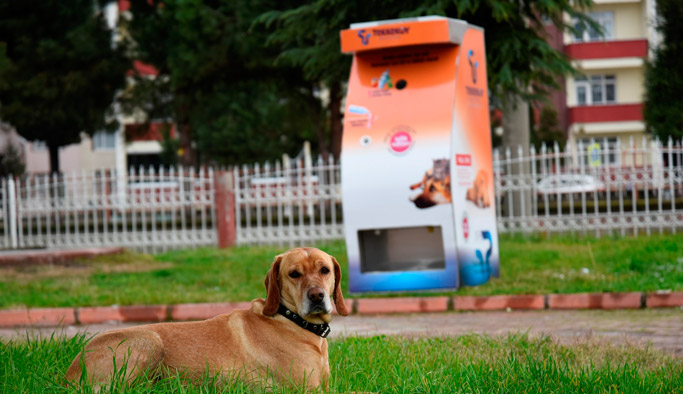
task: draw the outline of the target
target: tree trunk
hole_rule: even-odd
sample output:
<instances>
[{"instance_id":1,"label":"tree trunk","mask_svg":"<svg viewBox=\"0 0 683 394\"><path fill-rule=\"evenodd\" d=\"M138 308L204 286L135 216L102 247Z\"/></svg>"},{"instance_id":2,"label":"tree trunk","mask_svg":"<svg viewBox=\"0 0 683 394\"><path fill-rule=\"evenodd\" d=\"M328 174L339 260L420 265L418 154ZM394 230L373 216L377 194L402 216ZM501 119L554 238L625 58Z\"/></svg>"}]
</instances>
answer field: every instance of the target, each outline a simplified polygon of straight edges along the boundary
<instances>
[{"instance_id":1,"label":"tree trunk","mask_svg":"<svg viewBox=\"0 0 683 394\"><path fill-rule=\"evenodd\" d=\"M51 173L55 173L59 174L60 172L59 157L59 146L50 144L51 145L48 145L49 154L50 170Z\"/></svg>"},{"instance_id":2,"label":"tree trunk","mask_svg":"<svg viewBox=\"0 0 683 394\"><path fill-rule=\"evenodd\" d=\"M312 86L307 92L308 93L306 100L307 105L310 109L313 123L315 128L319 151L325 162L327 163L330 152L329 147L327 143L326 128L328 122L320 102L319 98L314 95Z\"/></svg>"},{"instance_id":3,"label":"tree trunk","mask_svg":"<svg viewBox=\"0 0 683 394\"><path fill-rule=\"evenodd\" d=\"M503 143L503 149L510 148L511 158L518 158L518 148L522 146L522 155L527 158L529 154L530 135L529 130L530 126L529 109L529 104L518 96L514 95L508 95L502 109ZM525 216L530 214L531 202L532 194L522 191L517 192L510 192L505 198L512 198L512 212L507 212L504 216ZM530 173L529 161L524 161L519 164L513 164L511 167L511 175L525 175ZM501 158L505 158L505 151L503 151Z\"/></svg>"},{"instance_id":4,"label":"tree trunk","mask_svg":"<svg viewBox=\"0 0 683 394\"><path fill-rule=\"evenodd\" d=\"M330 86L330 120L331 142L331 151L337 161L338 160L341 152L342 134L342 122L341 105L342 101L341 92L341 82L333 82Z\"/></svg>"},{"instance_id":5,"label":"tree trunk","mask_svg":"<svg viewBox=\"0 0 683 394\"><path fill-rule=\"evenodd\" d=\"M178 121L176 124L180 146L182 153L180 159L181 164L184 166L192 166L196 164L195 159L194 150L192 146L192 138L191 140L189 121L185 106L181 104L177 109Z\"/></svg>"},{"instance_id":6,"label":"tree trunk","mask_svg":"<svg viewBox=\"0 0 683 394\"><path fill-rule=\"evenodd\" d=\"M192 146L192 140L190 134L190 129L189 125L185 122L177 124L179 134L180 146L182 150L182 154L180 158L181 164L184 166L194 166L196 163L194 150Z\"/></svg>"}]
</instances>

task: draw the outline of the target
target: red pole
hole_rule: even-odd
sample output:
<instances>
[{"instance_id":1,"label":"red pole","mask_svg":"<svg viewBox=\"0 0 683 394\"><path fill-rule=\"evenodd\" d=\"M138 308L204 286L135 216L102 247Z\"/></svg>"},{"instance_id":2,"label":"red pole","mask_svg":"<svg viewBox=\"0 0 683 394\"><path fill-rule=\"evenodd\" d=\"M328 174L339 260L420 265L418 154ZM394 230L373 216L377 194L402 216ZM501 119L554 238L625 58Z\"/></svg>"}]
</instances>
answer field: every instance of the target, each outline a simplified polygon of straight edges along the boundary
<instances>
[{"instance_id":1,"label":"red pole","mask_svg":"<svg viewBox=\"0 0 683 394\"><path fill-rule=\"evenodd\" d=\"M234 246L236 242L235 202L234 189L234 180L233 173L229 171L217 171L214 176L216 215L216 224L218 243L218 248L226 248Z\"/></svg>"}]
</instances>

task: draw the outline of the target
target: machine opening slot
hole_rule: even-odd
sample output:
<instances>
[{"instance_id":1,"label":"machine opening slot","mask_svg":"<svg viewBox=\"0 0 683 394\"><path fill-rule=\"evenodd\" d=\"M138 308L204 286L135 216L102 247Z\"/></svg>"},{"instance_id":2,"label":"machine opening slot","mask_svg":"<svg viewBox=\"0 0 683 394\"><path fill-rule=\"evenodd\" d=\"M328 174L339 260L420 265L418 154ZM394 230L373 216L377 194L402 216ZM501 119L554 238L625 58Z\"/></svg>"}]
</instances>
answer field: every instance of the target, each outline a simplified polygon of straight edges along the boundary
<instances>
[{"instance_id":1,"label":"machine opening slot","mask_svg":"<svg viewBox=\"0 0 683 394\"><path fill-rule=\"evenodd\" d=\"M371 272L406 271L439 270L445 269L445 257L443 245L442 230L440 226L422 226L414 227L362 230L358 231L360 251L360 267L362 273Z\"/></svg>"}]
</instances>

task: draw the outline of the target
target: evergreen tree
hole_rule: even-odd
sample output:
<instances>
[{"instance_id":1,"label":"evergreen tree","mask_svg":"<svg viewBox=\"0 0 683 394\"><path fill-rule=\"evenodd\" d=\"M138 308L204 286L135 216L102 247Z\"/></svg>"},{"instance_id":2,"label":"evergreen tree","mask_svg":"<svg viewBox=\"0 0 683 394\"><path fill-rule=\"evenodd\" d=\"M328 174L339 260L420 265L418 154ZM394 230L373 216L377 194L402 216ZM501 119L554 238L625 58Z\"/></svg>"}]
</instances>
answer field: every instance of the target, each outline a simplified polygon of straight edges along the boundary
<instances>
[{"instance_id":1,"label":"evergreen tree","mask_svg":"<svg viewBox=\"0 0 683 394\"><path fill-rule=\"evenodd\" d=\"M331 136L331 150L335 156L339 156L341 145L341 101L344 94L342 87L348 77L351 56L340 54L339 31L348 28L350 23L418 16L437 15L461 19L485 29L489 86L494 96L504 102L510 95L529 100L542 98L550 88L558 88L557 77L574 71L570 63L562 53L553 49L546 40L541 16L547 17L562 31L596 25L583 12L592 4L592 0L550 0L546 1L522 0L517 1L501 0L440 0L425 2L401 0L379 1L367 1L361 6L355 2L322 0L286 2L261 16L258 20L272 30L268 41L281 49L280 61L301 67L309 80L329 90L328 108ZM573 19L576 25L567 22Z\"/></svg>"},{"instance_id":2,"label":"evergreen tree","mask_svg":"<svg viewBox=\"0 0 683 394\"><path fill-rule=\"evenodd\" d=\"M301 148L303 140L312 137L314 132L313 120L322 110L311 106L304 99L311 90L310 83L304 81L299 71L290 67L276 67L274 63L278 50L264 46L267 36L262 29L252 27L252 21L258 15L277 4L276 0L236 0L192 1L166 0L162 2L143 0L132 0L131 5L131 17L126 30L135 43L134 58L154 66L159 72L157 77L136 76L134 88L127 93L123 108L130 113L146 112L146 121L157 119L173 119L179 132L182 164L188 165L203 162L230 164L277 159L284 153L295 153ZM201 157L196 157L196 149Z\"/></svg>"},{"instance_id":3,"label":"evergreen tree","mask_svg":"<svg viewBox=\"0 0 683 394\"><path fill-rule=\"evenodd\" d=\"M670 137L677 139L683 138L683 23L683 7L680 0L657 0L656 8L657 12L656 28L661 35L662 41L655 51L652 61L646 67L646 92L644 114L645 121L649 132L664 142Z\"/></svg>"},{"instance_id":4,"label":"evergreen tree","mask_svg":"<svg viewBox=\"0 0 683 394\"><path fill-rule=\"evenodd\" d=\"M118 90L124 86L126 70L130 69L121 47L112 46L112 34L99 10L95 9L93 0L0 0L0 46L3 50L0 54L0 118L15 127L18 133L28 140L41 140L47 144L50 156L50 168L52 172L59 172L59 147L80 142L81 133L92 134L103 129L113 129L116 125L111 119L111 105Z\"/></svg>"},{"instance_id":5,"label":"evergreen tree","mask_svg":"<svg viewBox=\"0 0 683 394\"><path fill-rule=\"evenodd\" d=\"M543 145L550 147L552 147L556 141L563 150L566 143L566 135L564 131L558 127L558 116L557 111L552 105L546 105L541 108L538 125L534 126L531 132L531 141L538 150Z\"/></svg>"}]
</instances>

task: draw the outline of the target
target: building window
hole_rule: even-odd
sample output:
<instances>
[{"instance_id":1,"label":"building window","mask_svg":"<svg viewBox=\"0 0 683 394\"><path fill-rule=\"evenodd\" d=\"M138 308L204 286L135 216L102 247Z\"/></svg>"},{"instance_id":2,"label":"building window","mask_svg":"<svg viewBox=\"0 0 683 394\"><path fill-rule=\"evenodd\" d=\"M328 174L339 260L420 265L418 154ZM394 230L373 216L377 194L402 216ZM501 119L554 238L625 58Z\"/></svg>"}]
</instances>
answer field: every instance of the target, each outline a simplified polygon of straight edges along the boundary
<instances>
[{"instance_id":1,"label":"building window","mask_svg":"<svg viewBox=\"0 0 683 394\"><path fill-rule=\"evenodd\" d=\"M114 150L116 146L116 133L114 132L99 131L94 134L93 139L93 150Z\"/></svg>"},{"instance_id":2,"label":"building window","mask_svg":"<svg viewBox=\"0 0 683 394\"><path fill-rule=\"evenodd\" d=\"M39 140L35 140L33 141L32 142L32 150L35 151L40 151L47 150L47 146L45 141Z\"/></svg>"},{"instance_id":3,"label":"building window","mask_svg":"<svg viewBox=\"0 0 683 394\"><path fill-rule=\"evenodd\" d=\"M599 32L590 27L581 27L577 21L575 24L576 31L574 34L575 42L583 42L598 41L602 39L608 40L614 38L614 19L613 12L609 11L599 12L589 13L588 16L597 22L602 28L604 36L601 36Z\"/></svg>"},{"instance_id":4,"label":"building window","mask_svg":"<svg viewBox=\"0 0 683 394\"><path fill-rule=\"evenodd\" d=\"M584 77L577 77L575 80L577 103L579 105L591 105L610 104L616 102L616 79L614 75L593 75L588 78Z\"/></svg>"},{"instance_id":5,"label":"building window","mask_svg":"<svg viewBox=\"0 0 683 394\"><path fill-rule=\"evenodd\" d=\"M595 155L594 151L597 147L598 161L602 164L617 165L620 157L617 155L618 143L619 145L618 137L612 137L606 139L602 138L598 139L580 139L577 143L577 147L582 147L583 151L582 156L584 157L583 161L585 166L589 167L591 162L595 162L595 157L591 158L591 154Z\"/></svg>"}]
</instances>

